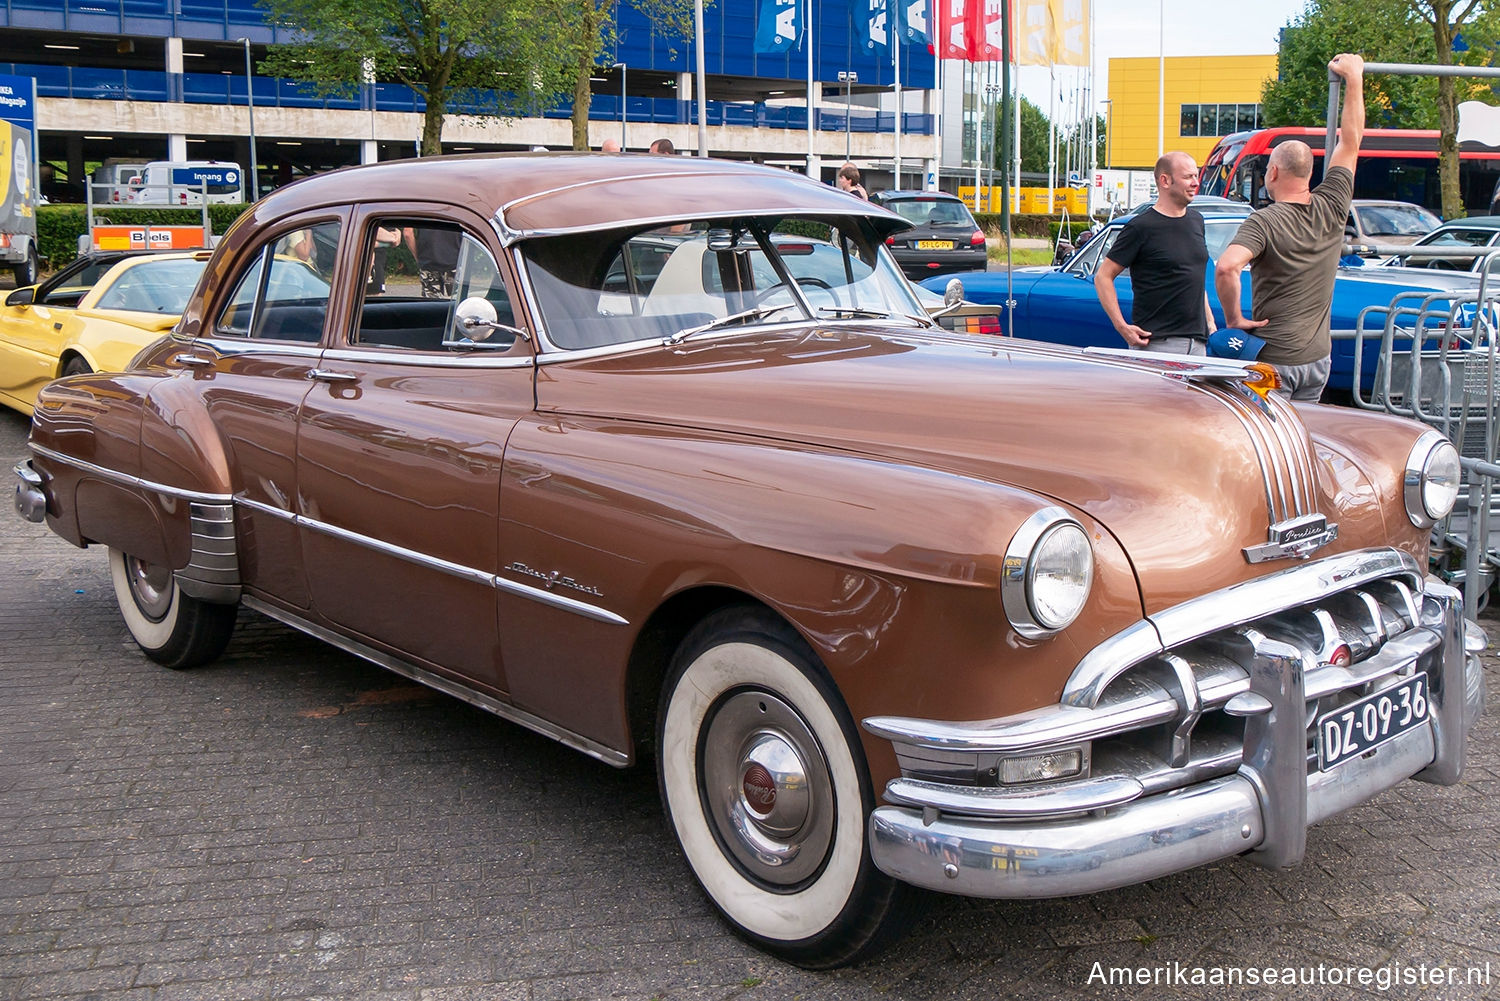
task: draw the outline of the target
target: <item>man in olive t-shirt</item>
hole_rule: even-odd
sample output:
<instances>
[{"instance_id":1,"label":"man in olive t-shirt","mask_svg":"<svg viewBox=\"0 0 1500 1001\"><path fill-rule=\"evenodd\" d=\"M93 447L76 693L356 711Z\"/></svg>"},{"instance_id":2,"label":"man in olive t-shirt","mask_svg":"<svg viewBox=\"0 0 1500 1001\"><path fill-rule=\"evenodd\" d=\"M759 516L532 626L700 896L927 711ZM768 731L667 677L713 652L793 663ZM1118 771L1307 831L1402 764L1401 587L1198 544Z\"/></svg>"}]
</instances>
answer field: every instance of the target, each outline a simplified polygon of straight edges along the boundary
<instances>
[{"instance_id":1,"label":"man in olive t-shirt","mask_svg":"<svg viewBox=\"0 0 1500 1001\"><path fill-rule=\"evenodd\" d=\"M1338 140L1326 163L1324 181L1309 191L1312 162L1311 148L1297 140L1275 147L1268 162L1265 185L1275 203L1253 213L1242 225L1216 264L1215 279L1227 326L1252 331L1267 342L1258 359L1272 364L1282 381L1281 392L1295 400L1318 401L1331 369L1330 306L1353 191L1354 173L1365 122L1362 56L1344 53L1329 62L1329 69L1344 79L1345 93ZM1253 320L1242 315L1240 273L1247 264L1251 267Z\"/></svg>"}]
</instances>

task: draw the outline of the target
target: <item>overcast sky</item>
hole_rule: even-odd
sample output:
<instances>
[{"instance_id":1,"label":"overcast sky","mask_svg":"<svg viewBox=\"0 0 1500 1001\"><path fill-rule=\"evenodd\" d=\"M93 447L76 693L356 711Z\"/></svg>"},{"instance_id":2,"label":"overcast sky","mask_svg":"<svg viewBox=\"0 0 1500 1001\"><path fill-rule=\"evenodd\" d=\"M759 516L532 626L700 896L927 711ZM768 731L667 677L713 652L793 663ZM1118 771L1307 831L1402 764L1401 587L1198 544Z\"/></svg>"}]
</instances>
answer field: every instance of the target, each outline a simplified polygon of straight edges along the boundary
<instances>
[{"instance_id":1,"label":"overcast sky","mask_svg":"<svg viewBox=\"0 0 1500 1001\"><path fill-rule=\"evenodd\" d=\"M1199 0L1093 0L1095 39L1095 91L1099 101L1108 96L1108 62L1110 58L1171 56L1198 56L1268 54L1277 52L1277 35L1281 28L1301 14L1307 0L1255 0L1221 3ZM1020 86L1022 93L1045 111L1048 106L1048 70L1044 67L1021 67ZM1073 90L1081 70L1059 66L1056 77L1065 92Z\"/></svg>"}]
</instances>

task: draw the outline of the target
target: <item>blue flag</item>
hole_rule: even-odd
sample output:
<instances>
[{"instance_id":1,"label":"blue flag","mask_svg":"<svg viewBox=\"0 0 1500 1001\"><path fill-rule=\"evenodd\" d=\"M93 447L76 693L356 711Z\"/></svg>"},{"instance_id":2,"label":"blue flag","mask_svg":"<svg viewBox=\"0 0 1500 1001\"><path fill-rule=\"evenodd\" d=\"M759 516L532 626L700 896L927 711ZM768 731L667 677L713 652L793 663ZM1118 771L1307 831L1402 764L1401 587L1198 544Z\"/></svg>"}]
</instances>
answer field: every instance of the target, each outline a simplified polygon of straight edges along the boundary
<instances>
[{"instance_id":1,"label":"blue flag","mask_svg":"<svg viewBox=\"0 0 1500 1001\"><path fill-rule=\"evenodd\" d=\"M786 52L796 47L801 35L801 0L761 0L755 42L755 51L764 54L777 54Z\"/></svg>"},{"instance_id":2,"label":"blue flag","mask_svg":"<svg viewBox=\"0 0 1500 1001\"><path fill-rule=\"evenodd\" d=\"M929 28L929 0L891 0L895 7L896 25L896 37L906 44L927 46L931 44L931 34Z\"/></svg>"},{"instance_id":3,"label":"blue flag","mask_svg":"<svg viewBox=\"0 0 1500 1001\"><path fill-rule=\"evenodd\" d=\"M889 33L889 17L887 0L868 0L867 15L867 30L864 36L864 47L868 50L882 49L887 48L890 42ZM893 0L899 4L900 0Z\"/></svg>"}]
</instances>

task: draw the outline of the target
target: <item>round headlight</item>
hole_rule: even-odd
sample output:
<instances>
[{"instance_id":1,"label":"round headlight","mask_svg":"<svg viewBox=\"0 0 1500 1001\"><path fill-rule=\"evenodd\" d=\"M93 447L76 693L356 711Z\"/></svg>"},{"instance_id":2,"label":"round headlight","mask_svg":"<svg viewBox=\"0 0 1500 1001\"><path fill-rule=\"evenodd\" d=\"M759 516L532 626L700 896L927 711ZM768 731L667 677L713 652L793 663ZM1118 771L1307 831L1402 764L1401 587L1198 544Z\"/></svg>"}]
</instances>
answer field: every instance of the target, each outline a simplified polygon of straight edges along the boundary
<instances>
[{"instance_id":1,"label":"round headlight","mask_svg":"<svg viewBox=\"0 0 1500 1001\"><path fill-rule=\"evenodd\" d=\"M1427 528L1448 515L1455 505L1463 475L1457 450L1445 436L1436 431L1428 431L1421 436L1413 447L1406 464L1404 498L1409 518L1416 527Z\"/></svg>"},{"instance_id":2,"label":"round headlight","mask_svg":"<svg viewBox=\"0 0 1500 1001\"><path fill-rule=\"evenodd\" d=\"M1061 507L1050 507L1036 513L1020 527L1007 549L1001 585L1002 600L1007 617L1018 633L1029 638L1041 637L1065 628L1080 614L1087 600L1092 582L1093 561L1090 541L1084 529Z\"/></svg>"}]
</instances>

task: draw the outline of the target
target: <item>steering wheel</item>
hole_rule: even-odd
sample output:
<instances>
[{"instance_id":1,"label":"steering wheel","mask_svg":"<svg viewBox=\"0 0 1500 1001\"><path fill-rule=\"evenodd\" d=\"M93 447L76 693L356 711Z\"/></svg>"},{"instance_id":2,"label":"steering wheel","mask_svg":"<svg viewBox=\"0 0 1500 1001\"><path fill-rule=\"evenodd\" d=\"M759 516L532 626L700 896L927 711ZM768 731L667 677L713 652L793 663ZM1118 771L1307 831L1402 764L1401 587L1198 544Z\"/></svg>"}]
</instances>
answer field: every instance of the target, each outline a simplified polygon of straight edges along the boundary
<instances>
[{"instance_id":1,"label":"steering wheel","mask_svg":"<svg viewBox=\"0 0 1500 1001\"><path fill-rule=\"evenodd\" d=\"M816 287L828 291L835 304L838 304L838 299L829 283L817 277L806 276L795 278L796 284ZM768 287L760 292L754 301L754 305L759 305L763 303L776 291L784 288L788 284L783 281Z\"/></svg>"},{"instance_id":2,"label":"steering wheel","mask_svg":"<svg viewBox=\"0 0 1500 1001\"><path fill-rule=\"evenodd\" d=\"M1455 271L1460 269L1450 260L1439 258L1435 258L1430 261L1428 267L1435 270L1440 270Z\"/></svg>"}]
</instances>

